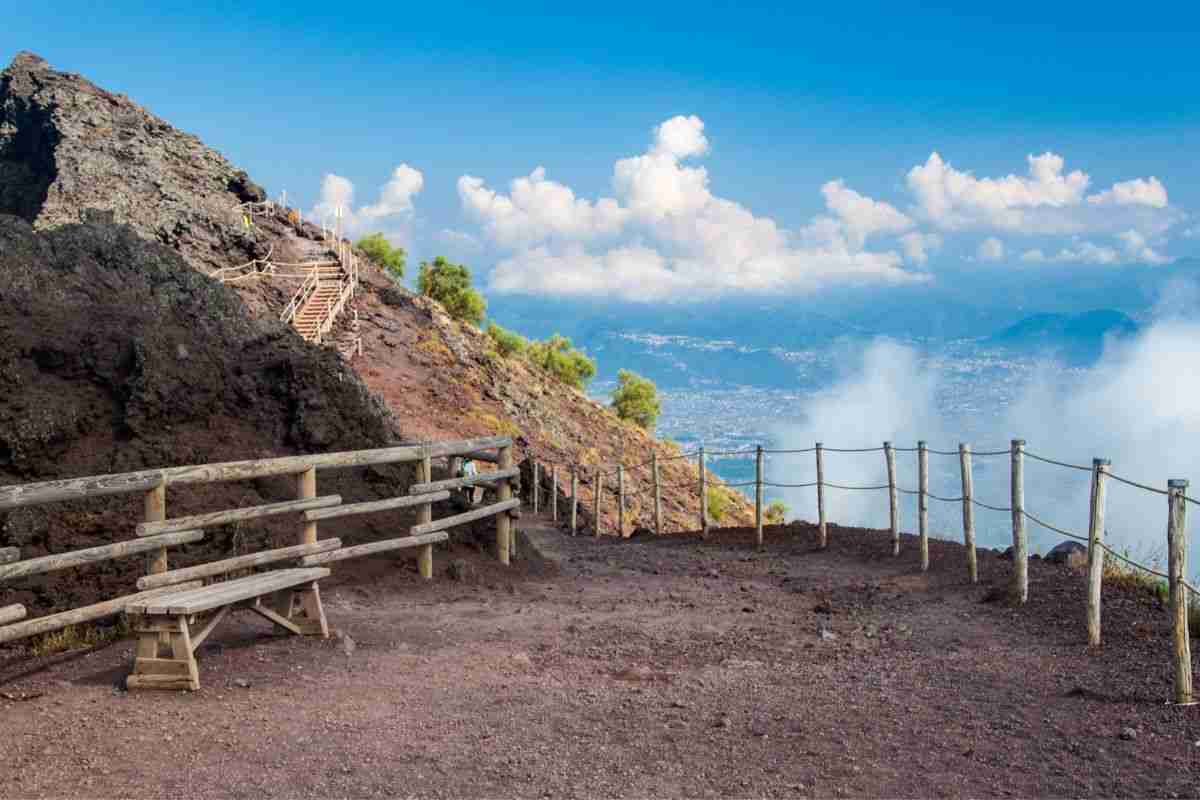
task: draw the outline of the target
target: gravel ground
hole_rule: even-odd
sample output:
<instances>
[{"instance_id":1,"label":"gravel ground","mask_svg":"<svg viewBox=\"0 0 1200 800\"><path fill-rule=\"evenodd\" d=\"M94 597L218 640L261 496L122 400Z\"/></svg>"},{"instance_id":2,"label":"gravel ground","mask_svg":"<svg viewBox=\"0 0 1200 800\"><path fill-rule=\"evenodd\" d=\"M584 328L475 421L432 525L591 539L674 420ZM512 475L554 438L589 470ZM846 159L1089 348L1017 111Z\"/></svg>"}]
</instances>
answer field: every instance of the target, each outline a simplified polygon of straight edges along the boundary
<instances>
[{"instance_id":1,"label":"gravel ground","mask_svg":"<svg viewBox=\"0 0 1200 800\"><path fill-rule=\"evenodd\" d=\"M967 585L961 546L934 541L931 572L919 573L912 539L894 559L884 532L833 528L830 549L819 553L811 527L769 528L765 553L753 552L749 530L722 531L707 543L692 534L628 541L557 538L558 563L531 558L507 570L466 548L437 554L441 570L454 558L469 571L463 580L419 581L411 561L376 559L339 569L323 590L334 639L281 638L247 614L228 622L203 646L199 693L126 693L120 687L130 659L130 643L34 660L12 651L0 654L0 759L4 797L186 796L190 797L661 797L1197 796L1200 792L1200 709L1166 706L1170 683L1165 613L1150 598L1114 589L1105 596L1105 646L1091 652L1085 644L1083 578L1065 567L1033 562L1030 605L1016 610L997 600L1010 565L988 552L981 556L981 585Z\"/></svg>"}]
</instances>

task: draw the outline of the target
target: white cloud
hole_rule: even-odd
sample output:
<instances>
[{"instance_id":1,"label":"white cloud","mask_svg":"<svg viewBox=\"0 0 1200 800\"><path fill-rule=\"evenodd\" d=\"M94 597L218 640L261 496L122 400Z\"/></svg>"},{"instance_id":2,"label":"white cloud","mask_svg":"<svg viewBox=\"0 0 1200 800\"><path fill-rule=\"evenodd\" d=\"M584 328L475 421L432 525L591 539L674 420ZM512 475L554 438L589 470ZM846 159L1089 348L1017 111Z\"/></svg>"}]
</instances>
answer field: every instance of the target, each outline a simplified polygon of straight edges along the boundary
<instances>
[{"instance_id":1,"label":"white cloud","mask_svg":"<svg viewBox=\"0 0 1200 800\"><path fill-rule=\"evenodd\" d=\"M1028 250L1022 254L1021 260L1030 263L1074 263L1113 264L1118 263L1122 260L1119 252L1115 248L1099 246L1085 240L1072 247L1064 247L1052 256L1047 256L1041 248Z\"/></svg>"},{"instance_id":2,"label":"white cloud","mask_svg":"<svg viewBox=\"0 0 1200 800\"><path fill-rule=\"evenodd\" d=\"M487 188L481 179L463 175L457 186L465 212L480 222L489 240L514 252L498 264L490 280L496 290L571 295L613 295L636 301L680 299L725 292L807 291L836 282L908 282L928 279L903 269L901 256L893 250L864 251L866 237L908 230L913 222L892 206L872 200L834 181L822 188L831 216L819 216L795 234L733 201L712 194L706 169L681 162L709 152L702 119L678 116L656 126L647 152L615 162L612 181L617 199L584 200L564 185L547 181L541 168L511 183L508 196ZM598 239L622 235L624 241L594 250Z\"/></svg>"},{"instance_id":3,"label":"white cloud","mask_svg":"<svg viewBox=\"0 0 1200 800\"><path fill-rule=\"evenodd\" d=\"M439 231L436 235L436 240L441 244L458 252L477 253L483 249L482 243L474 236L466 232L447 228Z\"/></svg>"},{"instance_id":4,"label":"white cloud","mask_svg":"<svg viewBox=\"0 0 1200 800\"><path fill-rule=\"evenodd\" d=\"M1088 196L1088 203L1095 205L1142 205L1157 208L1166 208L1168 204L1167 190L1156 177L1152 176L1148 179L1135 179L1114 184L1110 189Z\"/></svg>"},{"instance_id":5,"label":"white cloud","mask_svg":"<svg viewBox=\"0 0 1200 800\"><path fill-rule=\"evenodd\" d=\"M423 173L403 163L395 168L389 181L384 185L377 203L362 208L358 213L367 218L378 218L411 212L413 208L412 198L423 189Z\"/></svg>"},{"instance_id":6,"label":"white cloud","mask_svg":"<svg viewBox=\"0 0 1200 800\"><path fill-rule=\"evenodd\" d=\"M904 252L905 259L911 263L918 265L923 265L927 263L930 253L940 249L943 243L942 237L937 234L913 231L900 236L900 242Z\"/></svg>"},{"instance_id":7,"label":"white cloud","mask_svg":"<svg viewBox=\"0 0 1200 800\"><path fill-rule=\"evenodd\" d=\"M977 259L981 261L999 261L1003 259L1005 255L1005 247L1002 241L994 237L988 237L980 243L976 255Z\"/></svg>"},{"instance_id":8,"label":"white cloud","mask_svg":"<svg viewBox=\"0 0 1200 800\"><path fill-rule=\"evenodd\" d=\"M1131 260L1156 265L1166 264L1171 260L1148 245L1147 238L1135 230L1129 230L1118 234L1118 238L1124 243L1127 253Z\"/></svg>"}]
</instances>

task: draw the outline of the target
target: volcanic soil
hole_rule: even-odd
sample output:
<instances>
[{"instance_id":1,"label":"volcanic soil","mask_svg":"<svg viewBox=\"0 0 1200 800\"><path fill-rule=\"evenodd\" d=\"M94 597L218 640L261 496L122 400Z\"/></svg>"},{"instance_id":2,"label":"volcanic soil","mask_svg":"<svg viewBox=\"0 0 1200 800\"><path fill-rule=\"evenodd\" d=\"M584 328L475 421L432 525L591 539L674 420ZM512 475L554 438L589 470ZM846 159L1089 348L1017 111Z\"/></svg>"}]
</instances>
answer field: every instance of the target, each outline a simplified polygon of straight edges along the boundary
<instances>
[{"instance_id":1,"label":"volcanic soil","mask_svg":"<svg viewBox=\"0 0 1200 800\"><path fill-rule=\"evenodd\" d=\"M437 554L438 578L422 583L411 560L378 559L341 565L322 589L334 635L329 641L281 637L244 614L227 623L200 648L202 689L194 693L129 693L122 689L131 643L35 659L10 652L0 656L0 760L7 797L189 796L193 797L398 796L461 797L1197 796L1200 785L1200 708L1171 707L1166 614L1150 597L1114 586L1105 596L1105 645L1092 651L1085 645L1083 577L1064 566L1033 562L1029 605L1017 609L1002 600L1010 565L991 552L981 553L981 584L967 584L961 546L933 541L931 571L918 572L915 540L905 537L897 559L882 532L832 527L830 549L818 551L814 529L803 524L768 529L765 551L755 552L749 530L722 530L706 542L693 534L625 540L566 537L547 528L529 531L557 560L531 553L507 570L463 543Z\"/></svg>"}]
</instances>

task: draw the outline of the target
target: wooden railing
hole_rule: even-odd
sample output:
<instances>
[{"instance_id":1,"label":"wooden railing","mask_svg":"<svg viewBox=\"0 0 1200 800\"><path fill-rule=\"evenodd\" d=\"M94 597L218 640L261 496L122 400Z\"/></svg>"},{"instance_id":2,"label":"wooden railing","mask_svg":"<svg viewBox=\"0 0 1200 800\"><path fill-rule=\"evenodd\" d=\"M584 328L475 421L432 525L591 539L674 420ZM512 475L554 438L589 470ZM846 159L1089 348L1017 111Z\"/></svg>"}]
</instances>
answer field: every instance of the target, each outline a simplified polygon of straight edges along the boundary
<instances>
[{"instance_id":1,"label":"wooden railing","mask_svg":"<svg viewBox=\"0 0 1200 800\"><path fill-rule=\"evenodd\" d=\"M320 283L318 269L313 267L307 278L294 294L281 315L280 320L286 324L291 324L305 303L319 287Z\"/></svg>"},{"instance_id":2,"label":"wooden railing","mask_svg":"<svg viewBox=\"0 0 1200 800\"><path fill-rule=\"evenodd\" d=\"M419 565L422 576L432 578L432 545L437 531L492 516L496 517L496 554L501 563L508 565L512 548L511 519L519 513L517 500L512 499L512 438L490 437L477 439L404 445L383 448L176 467L82 477L0 487L0 510L125 494L144 494L144 519L135 526L133 539L67 553L21 559L17 548L0 548L0 581L138 554L148 555L146 575L137 582L143 591L60 613L29 620L22 605L0 605L0 643L11 641L122 613L126 605L168 585L167 548L204 539L206 529L218 525L285 514L301 514L296 551L282 549L244 558L247 567L282 558L299 559L303 566L322 564L388 550L420 546ZM167 491L174 486L255 480L284 474L296 477L296 500L168 518ZM317 496L317 472L406 462L416 462L418 484L407 494L389 499L344 505L339 495ZM448 489L467 484L454 479L432 482L432 459L468 456L498 463L501 469L489 478L497 487L498 502L463 514L432 520L432 505L449 497ZM345 548L317 538L319 521L407 507L417 509L417 523L407 536ZM198 580L213 572L200 566L182 575L178 569L170 577L172 590L180 588L179 580Z\"/></svg>"}]
</instances>

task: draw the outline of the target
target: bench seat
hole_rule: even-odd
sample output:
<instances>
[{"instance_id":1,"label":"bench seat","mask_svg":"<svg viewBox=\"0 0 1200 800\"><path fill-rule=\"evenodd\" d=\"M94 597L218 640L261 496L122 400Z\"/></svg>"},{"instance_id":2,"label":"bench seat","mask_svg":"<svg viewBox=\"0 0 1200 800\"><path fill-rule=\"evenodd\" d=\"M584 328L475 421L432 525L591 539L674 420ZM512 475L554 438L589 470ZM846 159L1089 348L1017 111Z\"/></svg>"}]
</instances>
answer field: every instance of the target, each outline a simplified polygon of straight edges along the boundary
<instances>
[{"instance_id":1,"label":"bench seat","mask_svg":"<svg viewBox=\"0 0 1200 800\"><path fill-rule=\"evenodd\" d=\"M129 689L143 688L197 690L201 687L195 652L230 611L238 608L252 611L290 633L328 637L328 626L321 603L317 582L331 573L323 566L275 570L201 587L181 587L177 590L162 590L150 597L140 598L128 604L126 609L138 638L133 669L126 682Z\"/></svg>"},{"instance_id":2,"label":"bench seat","mask_svg":"<svg viewBox=\"0 0 1200 800\"><path fill-rule=\"evenodd\" d=\"M314 582L330 575L330 570L326 568L297 568L275 570L229 581L209 585L202 588L166 593L132 603L126 607L126 613L137 615L151 614L160 615L193 615L258 597L302 584Z\"/></svg>"}]
</instances>

